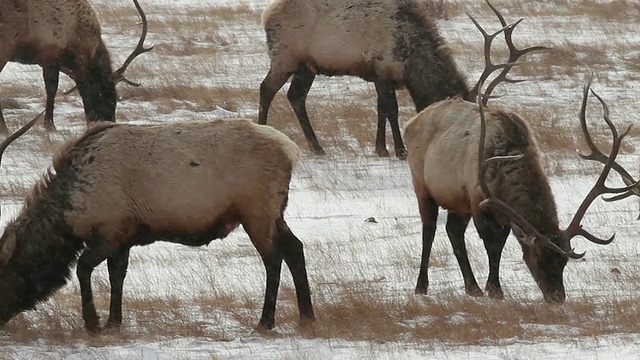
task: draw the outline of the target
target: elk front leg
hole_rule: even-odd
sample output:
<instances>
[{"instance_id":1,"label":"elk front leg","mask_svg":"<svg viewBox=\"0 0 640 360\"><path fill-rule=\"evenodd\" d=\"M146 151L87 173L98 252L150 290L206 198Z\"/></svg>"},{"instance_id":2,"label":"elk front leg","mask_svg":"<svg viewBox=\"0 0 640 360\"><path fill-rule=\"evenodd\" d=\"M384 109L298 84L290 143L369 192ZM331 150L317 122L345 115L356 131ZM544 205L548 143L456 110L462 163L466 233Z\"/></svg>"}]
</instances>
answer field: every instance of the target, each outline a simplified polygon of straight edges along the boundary
<instances>
[{"instance_id":1,"label":"elk front leg","mask_svg":"<svg viewBox=\"0 0 640 360\"><path fill-rule=\"evenodd\" d=\"M111 291L110 304L110 311L108 320L106 326L108 328L121 326L122 320L122 304L123 284L126 276L129 260L130 248L126 247L117 252L107 259L108 268Z\"/></svg>"},{"instance_id":2,"label":"elk front leg","mask_svg":"<svg viewBox=\"0 0 640 360\"><path fill-rule=\"evenodd\" d=\"M438 213L438 206L432 197L418 197L420 213L423 225L422 236L422 251L420 268L417 283L415 290L415 294L426 294L429 285L428 278L428 271L429 259L434 238L436 230L437 217Z\"/></svg>"},{"instance_id":3,"label":"elk front leg","mask_svg":"<svg viewBox=\"0 0 640 360\"><path fill-rule=\"evenodd\" d=\"M276 223L278 235L278 246L281 250L284 260L289 268L293 278L302 325L315 321L315 317L311 301L309 285L302 242L293 234L284 220L281 217Z\"/></svg>"},{"instance_id":4,"label":"elk front leg","mask_svg":"<svg viewBox=\"0 0 640 360\"><path fill-rule=\"evenodd\" d=\"M499 269L502 252L510 231L509 227L502 226L497 222L492 214L488 212L482 212L474 218L474 223L479 234L483 241L487 254L489 262L489 274L485 289L491 298L499 299L503 299L504 296L499 279Z\"/></svg>"},{"instance_id":5,"label":"elk front leg","mask_svg":"<svg viewBox=\"0 0 640 360\"><path fill-rule=\"evenodd\" d=\"M93 296L91 284L91 276L94 268L104 261L107 257L103 251L87 247L79 258L78 260L76 273L78 277L80 287L82 304L82 311L83 319L85 323L85 327L89 332L96 333L100 331L99 320L93 300Z\"/></svg>"},{"instance_id":6,"label":"elk front leg","mask_svg":"<svg viewBox=\"0 0 640 360\"><path fill-rule=\"evenodd\" d=\"M469 222L470 218L469 216L462 216L449 212L447 217L446 230L454 252L463 276L466 294L473 296L484 296L478 285L469 262L465 244L464 234Z\"/></svg>"}]
</instances>

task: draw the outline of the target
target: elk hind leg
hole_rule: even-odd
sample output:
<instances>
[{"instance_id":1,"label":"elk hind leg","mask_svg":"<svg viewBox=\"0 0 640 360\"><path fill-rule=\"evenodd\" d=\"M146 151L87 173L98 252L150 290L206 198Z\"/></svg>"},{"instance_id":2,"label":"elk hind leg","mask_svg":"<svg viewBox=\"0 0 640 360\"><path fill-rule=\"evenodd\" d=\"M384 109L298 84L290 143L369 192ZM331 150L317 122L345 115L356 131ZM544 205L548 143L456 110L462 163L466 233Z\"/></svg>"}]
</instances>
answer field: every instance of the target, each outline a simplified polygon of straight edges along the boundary
<instances>
[{"instance_id":1,"label":"elk hind leg","mask_svg":"<svg viewBox=\"0 0 640 360\"><path fill-rule=\"evenodd\" d=\"M438 206L433 198L429 196L418 196L419 207L421 218L423 224L422 235L422 249L420 269L415 292L417 294L426 294L429 285L428 278L428 271L429 259L433 242L435 236L438 210Z\"/></svg>"},{"instance_id":2,"label":"elk hind leg","mask_svg":"<svg viewBox=\"0 0 640 360\"><path fill-rule=\"evenodd\" d=\"M91 276L94 268L104 261L108 256L108 251L100 244L95 244L99 246L86 248L78 259L76 272L78 277L80 287L82 306L82 313L85 324L85 328L90 332L95 333L100 331L99 320L94 303L91 282Z\"/></svg>"},{"instance_id":3,"label":"elk hind leg","mask_svg":"<svg viewBox=\"0 0 640 360\"><path fill-rule=\"evenodd\" d=\"M306 108L306 98L316 76L314 72L310 70L305 66L300 66L293 76L289 90L287 94L288 99L294 111L311 150L318 155L323 155L325 152L319 142L311 125Z\"/></svg>"},{"instance_id":4,"label":"elk hind leg","mask_svg":"<svg viewBox=\"0 0 640 360\"><path fill-rule=\"evenodd\" d=\"M476 280L469 262L468 255L465 244L464 234L469 222L470 217L465 215L459 215L449 212L447 217L446 230L454 252L463 276L466 294L473 296L482 296L483 293L479 287Z\"/></svg>"},{"instance_id":5,"label":"elk hind leg","mask_svg":"<svg viewBox=\"0 0 640 360\"><path fill-rule=\"evenodd\" d=\"M474 223L478 232L484 243L489 262L489 273L485 289L491 298L499 299L503 299L504 296L499 279L499 267L501 259L501 255L510 231L510 227L500 225L491 213L487 212L482 212L474 218Z\"/></svg>"},{"instance_id":6,"label":"elk hind leg","mask_svg":"<svg viewBox=\"0 0 640 360\"><path fill-rule=\"evenodd\" d=\"M107 259L108 268L111 291L109 317L106 326L108 328L121 326L122 321L122 302L123 286L127 271L129 260L130 247L124 247Z\"/></svg>"},{"instance_id":7,"label":"elk hind leg","mask_svg":"<svg viewBox=\"0 0 640 360\"><path fill-rule=\"evenodd\" d=\"M274 227L275 223L264 217L260 220L259 215L253 217L254 221L244 221L243 225L251 240L262 258L266 273L266 287L263 308L261 317L257 327L259 329L272 329L275 323L275 311L278 291L279 287L282 262L283 258L277 244L276 230Z\"/></svg>"},{"instance_id":8,"label":"elk hind leg","mask_svg":"<svg viewBox=\"0 0 640 360\"><path fill-rule=\"evenodd\" d=\"M389 156L386 146L386 121L388 118L393 137L396 156L400 159L406 159L407 154L403 142L398 121L398 105L395 91L396 89L395 83L387 81L376 81L375 86L377 94L377 101L378 121L376 139L376 146L375 151L378 156L385 157Z\"/></svg>"},{"instance_id":9,"label":"elk hind leg","mask_svg":"<svg viewBox=\"0 0 640 360\"><path fill-rule=\"evenodd\" d=\"M43 124L46 131L55 131L53 119L54 104L59 82L59 69L56 67L43 67L43 76L45 84L46 96L44 123Z\"/></svg>"},{"instance_id":10,"label":"elk hind leg","mask_svg":"<svg viewBox=\"0 0 640 360\"><path fill-rule=\"evenodd\" d=\"M306 268L305 259L302 242L294 235L282 217L276 221L276 225L278 236L276 245L290 270L294 283L301 322L303 325L314 321L315 317L311 300L309 283Z\"/></svg>"}]
</instances>

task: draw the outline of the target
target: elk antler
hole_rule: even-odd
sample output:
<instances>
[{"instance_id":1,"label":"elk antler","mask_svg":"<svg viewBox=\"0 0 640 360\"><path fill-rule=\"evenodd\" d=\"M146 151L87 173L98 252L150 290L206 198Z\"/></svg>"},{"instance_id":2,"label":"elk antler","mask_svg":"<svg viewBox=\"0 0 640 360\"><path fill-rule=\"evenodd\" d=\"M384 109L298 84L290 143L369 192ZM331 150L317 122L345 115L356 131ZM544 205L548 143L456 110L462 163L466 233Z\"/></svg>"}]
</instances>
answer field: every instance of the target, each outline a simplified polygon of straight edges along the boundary
<instances>
[{"instance_id":1,"label":"elk antler","mask_svg":"<svg viewBox=\"0 0 640 360\"><path fill-rule=\"evenodd\" d=\"M590 150L590 154L582 154L578 152L578 155L583 159L596 161L606 165L608 158L594 143L589 133L587 128L585 112L586 112L586 102L588 95L590 80L589 80L588 84L585 84L582 104L579 116L580 124L586 143ZM612 164L612 169L616 171L621 177L626 186L630 186L637 183L635 179L620 165L615 160ZM640 188L634 185L629 191L619 195L603 199L606 201L615 201L623 199L633 195L640 196ZM605 102L596 94L592 91L593 95L597 97L602 104L605 121L609 124L609 109Z\"/></svg>"},{"instance_id":2,"label":"elk antler","mask_svg":"<svg viewBox=\"0 0 640 360\"><path fill-rule=\"evenodd\" d=\"M138 56L153 49L154 45L148 47L144 47L144 41L145 41L148 29L148 23L144 12L137 0L133 0L135 6L141 18L142 28L141 36L136 46L129 56L126 59L121 67L112 73L112 78L115 84L117 84L121 81L129 85L136 87L142 86L141 84L130 80L124 77L124 73L132 61ZM63 93L67 95L78 89L75 85L73 88Z\"/></svg>"},{"instance_id":3,"label":"elk antler","mask_svg":"<svg viewBox=\"0 0 640 360\"><path fill-rule=\"evenodd\" d=\"M137 0L133 0L135 6L138 11L141 18L142 24L142 31L141 36L136 46L136 47L124 62L122 66L117 70L113 74L114 81L117 85L121 80L129 85L139 88L140 84L129 80L124 77L124 73L131 62L138 56L153 49L154 45L144 48L144 42L147 34L148 26L146 16L144 12L139 4Z\"/></svg>"},{"instance_id":4,"label":"elk antler","mask_svg":"<svg viewBox=\"0 0 640 360\"><path fill-rule=\"evenodd\" d=\"M4 152L9 145L28 130L41 118L45 111L42 111L35 117L29 122L23 126L18 130L14 133L10 135L6 138L0 143L0 162ZM0 266L5 265L10 257L11 257L15 248L15 239L4 242L0 242Z\"/></svg>"},{"instance_id":5,"label":"elk antler","mask_svg":"<svg viewBox=\"0 0 640 360\"><path fill-rule=\"evenodd\" d=\"M583 229L580 223L592 202L601 194L617 194L629 192L633 188L638 186L639 182L620 188L610 188L605 185L606 178L612 168L624 137L629 133L631 125L620 135L608 116L608 109L603 99L590 89L590 81L585 84L583 103L580 115L581 120L585 117L586 103L589 91L600 101L604 109L604 119L611 131L613 140L612 150L609 156L604 156L604 167L597 181L580 205L568 227L561 232L561 238L569 241L574 237L579 235L594 243L601 244L609 244L615 239L615 234L608 239L600 239ZM480 111L480 118L481 124L478 166L479 166L478 179L481 188L487 198L480 203L480 207L491 207L505 214L527 234L530 244L537 240L543 241L545 245L571 258L582 258L585 253L577 254L572 250L566 251L546 237L541 234L525 219L507 204L492 196L489 190L484 177L487 165L493 161L516 160L522 157L522 155L496 157L484 160L484 143L486 128L482 103L482 95L478 95L477 100ZM588 136L585 125L583 132Z\"/></svg>"},{"instance_id":6,"label":"elk antler","mask_svg":"<svg viewBox=\"0 0 640 360\"><path fill-rule=\"evenodd\" d=\"M522 49L517 49L514 44L512 38L512 34L517 25L523 21L523 18L513 23L508 25L500 12L487 0L488 5L497 16L503 28L492 34L488 34L474 18L468 14L474 24L482 34L484 38L484 46L485 68L478 82L470 92L473 97L481 92L481 87L484 82L495 70L503 69L492 81L487 87L481 103L486 106L488 101L491 97L490 95L495 87L501 82L516 83L524 81L524 79L511 79L507 77L508 72L515 66L522 64L516 61L521 57L530 52L550 49L548 47L540 46L535 46ZM504 32L506 44L508 45L510 55L506 63L497 65L492 63L491 58L491 44L494 38L501 32Z\"/></svg>"},{"instance_id":7,"label":"elk antler","mask_svg":"<svg viewBox=\"0 0 640 360\"><path fill-rule=\"evenodd\" d=\"M589 233L583 229L580 223L589 206L599 195L607 193L612 194L623 194L607 199L611 201L624 198L630 195L640 182L635 182L621 188L610 188L605 185L605 181L610 171L614 166L616 157L620 149L623 139L630 131L631 125L623 132L619 134L615 126L609 118L608 108L603 99L590 88L591 79L584 85L583 96L583 100L579 116L583 133L592 153L586 156L579 154L582 158L601 161L605 165L595 185L587 195L579 207L570 224L563 232L569 240L576 235L580 235L593 242L599 244L608 244L614 239L615 234L606 240L598 238ZM603 107L603 117L609 128L612 134L613 142L610 154L606 156L595 147L588 132L585 119L586 106L589 90L599 100ZM623 167L617 166L624 171Z\"/></svg>"},{"instance_id":8,"label":"elk antler","mask_svg":"<svg viewBox=\"0 0 640 360\"><path fill-rule=\"evenodd\" d=\"M35 117L29 122L23 126L18 130L3 140L0 144L0 161L1 163L2 156L7 147L15 140L31 128L40 118L46 111L42 111Z\"/></svg>"}]
</instances>

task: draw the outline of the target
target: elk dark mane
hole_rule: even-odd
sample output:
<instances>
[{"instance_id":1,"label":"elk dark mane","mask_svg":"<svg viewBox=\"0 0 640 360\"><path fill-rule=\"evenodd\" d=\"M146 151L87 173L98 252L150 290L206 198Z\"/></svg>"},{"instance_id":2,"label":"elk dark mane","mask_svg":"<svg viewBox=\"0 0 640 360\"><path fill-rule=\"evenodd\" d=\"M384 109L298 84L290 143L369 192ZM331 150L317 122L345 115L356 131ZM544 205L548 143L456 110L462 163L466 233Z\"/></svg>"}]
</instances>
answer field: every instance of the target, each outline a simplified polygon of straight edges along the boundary
<instances>
[{"instance_id":1,"label":"elk dark mane","mask_svg":"<svg viewBox=\"0 0 640 360\"><path fill-rule=\"evenodd\" d=\"M75 236L70 226L66 222L64 216L66 210L70 209L69 190L73 183L73 179L69 177L59 177L49 170L29 195L25 204L18 218L6 227L5 234L14 234L16 242L13 254L6 265L5 270L16 275L10 280L13 285L3 284L14 289L15 307L20 311L33 308L37 303L44 301L56 290L65 285L71 276L71 268L77 259L78 254L84 247L83 241Z\"/></svg>"},{"instance_id":2,"label":"elk dark mane","mask_svg":"<svg viewBox=\"0 0 640 360\"><path fill-rule=\"evenodd\" d=\"M466 77L458 69L451 50L446 41L440 34L434 19L430 17L429 10L425 3L409 0L400 2L396 15L396 36L397 42L393 53L398 60L406 60L404 80L418 112L430 104L451 97L459 96L468 100L469 88L466 82Z\"/></svg>"},{"instance_id":3,"label":"elk dark mane","mask_svg":"<svg viewBox=\"0 0 640 360\"><path fill-rule=\"evenodd\" d=\"M493 194L520 213L535 227L547 233L553 233L559 226L556 206L553 194L542 165L537 144L526 122L518 114L497 110L488 110L500 124L502 135L492 139L493 143L485 148L485 158L500 156L511 156L519 154L524 154L523 158L517 161L504 161L488 166L486 173L486 179ZM510 220L504 219L502 223L507 226Z\"/></svg>"}]
</instances>

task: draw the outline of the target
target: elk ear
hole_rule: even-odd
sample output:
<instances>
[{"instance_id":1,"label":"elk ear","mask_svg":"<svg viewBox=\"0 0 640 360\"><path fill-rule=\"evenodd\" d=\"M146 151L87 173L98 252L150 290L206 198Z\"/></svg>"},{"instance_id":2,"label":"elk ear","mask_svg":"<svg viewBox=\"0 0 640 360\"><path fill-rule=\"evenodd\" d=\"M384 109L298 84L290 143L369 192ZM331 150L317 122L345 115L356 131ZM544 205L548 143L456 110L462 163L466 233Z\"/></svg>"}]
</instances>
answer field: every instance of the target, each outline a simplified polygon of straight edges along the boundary
<instances>
[{"instance_id":1,"label":"elk ear","mask_svg":"<svg viewBox=\"0 0 640 360\"><path fill-rule=\"evenodd\" d=\"M0 243L0 265L5 266L9 261L13 255L15 250L16 240L16 236L14 232L3 239Z\"/></svg>"}]
</instances>

